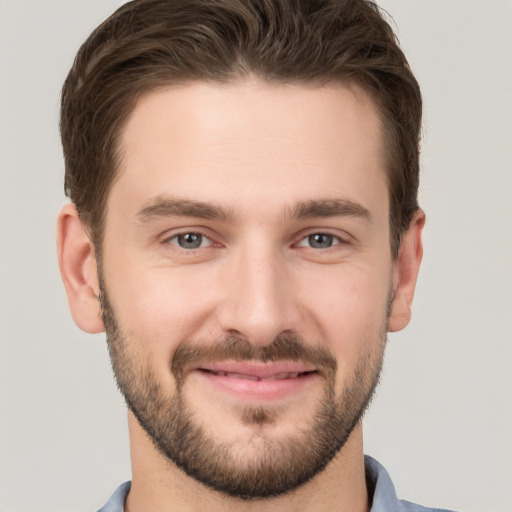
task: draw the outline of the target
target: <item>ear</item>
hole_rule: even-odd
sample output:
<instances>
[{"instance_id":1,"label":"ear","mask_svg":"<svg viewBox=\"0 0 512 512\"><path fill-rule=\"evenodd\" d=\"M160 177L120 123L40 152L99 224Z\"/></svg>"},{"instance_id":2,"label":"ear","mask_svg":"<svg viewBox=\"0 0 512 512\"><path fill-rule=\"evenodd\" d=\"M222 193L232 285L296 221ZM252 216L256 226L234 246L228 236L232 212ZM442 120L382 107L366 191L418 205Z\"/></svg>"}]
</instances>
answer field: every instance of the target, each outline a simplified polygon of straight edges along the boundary
<instances>
[{"instance_id":1,"label":"ear","mask_svg":"<svg viewBox=\"0 0 512 512\"><path fill-rule=\"evenodd\" d=\"M411 308L419 269L423 254L422 236L422 232L425 222L425 215L422 210L418 210L411 222L408 229L402 237L398 257L395 263L393 278L393 297L390 316L388 322L388 332L394 332L399 331L407 326L411 318Z\"/></svg>"},{"instance_id":2,"label":"ear","mask_svg":"<svg viewBox=\"0 0 512 512\"><path fill-rule=\"evenodd\" d=\"M85 227L82 222L74 205L68 203L62 209L58 217L57 230L57 244L59 265L71 312L75 323L83 330L90 333L96 333L104 331L99 300L99 285L94 246Z\"/></svg>"}]
</instances>

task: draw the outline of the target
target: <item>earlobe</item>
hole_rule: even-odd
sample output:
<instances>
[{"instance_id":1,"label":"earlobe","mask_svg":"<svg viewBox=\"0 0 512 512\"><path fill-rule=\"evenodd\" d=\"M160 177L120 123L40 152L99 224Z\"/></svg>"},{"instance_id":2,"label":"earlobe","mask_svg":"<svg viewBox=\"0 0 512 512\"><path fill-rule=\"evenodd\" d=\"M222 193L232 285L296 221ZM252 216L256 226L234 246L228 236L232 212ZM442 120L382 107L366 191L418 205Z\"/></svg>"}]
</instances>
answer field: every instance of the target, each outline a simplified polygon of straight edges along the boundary
<instances>
[{"instance_id":1,"label":"earlobe","mask_svg":"<svg viewBox=\"0 0 512 512\"><path fill-rule=\"evenodd\" d=\"M422 232L425 222L425 215L422 210L418 210L412 220L408 229L403 235L394 271L393 282L393 296L390 315L388 322L388 332L394 332L399 331L407 326L411 318L411 310L417 278L423 254L422 236Z\"/></svg>"},{"instance_id":2,"label":"earlobe","mask_svg":"<svg viewBox=\"0 0 512 512\"><path fill-rule=\"evenodd\" d=\"M67 204L62 209L59 215L57 225L57 246L60 271L66 291L71 312L75 323L83 330L90 333L96 333L104 331L99 300L99 285L94 246L73 204Z\"/></svg>"}]
</instances>

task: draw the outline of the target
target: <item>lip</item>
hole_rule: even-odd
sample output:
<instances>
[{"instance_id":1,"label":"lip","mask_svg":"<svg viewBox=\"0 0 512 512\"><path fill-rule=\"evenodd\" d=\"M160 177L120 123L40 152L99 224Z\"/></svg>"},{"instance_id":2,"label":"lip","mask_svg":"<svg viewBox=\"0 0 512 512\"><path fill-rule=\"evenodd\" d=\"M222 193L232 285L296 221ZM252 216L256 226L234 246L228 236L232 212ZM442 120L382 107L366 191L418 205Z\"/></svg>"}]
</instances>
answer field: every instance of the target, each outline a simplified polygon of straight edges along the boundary
<instances>
[{"instance_id":1,"label":"lip","mask_svg":"<svg viewBox=\"0 0 512 512\"><path fill-rule=\"evenodd\" d=\"M275 362L267 363L250 361L246 362L226 361L201 365L192 372L219 391L234 395L237 399L256 401L270 401L282 399L298 393L307 385L318 378L318 374L313 366L298 362Z\"/></svg>"}]
</instances>

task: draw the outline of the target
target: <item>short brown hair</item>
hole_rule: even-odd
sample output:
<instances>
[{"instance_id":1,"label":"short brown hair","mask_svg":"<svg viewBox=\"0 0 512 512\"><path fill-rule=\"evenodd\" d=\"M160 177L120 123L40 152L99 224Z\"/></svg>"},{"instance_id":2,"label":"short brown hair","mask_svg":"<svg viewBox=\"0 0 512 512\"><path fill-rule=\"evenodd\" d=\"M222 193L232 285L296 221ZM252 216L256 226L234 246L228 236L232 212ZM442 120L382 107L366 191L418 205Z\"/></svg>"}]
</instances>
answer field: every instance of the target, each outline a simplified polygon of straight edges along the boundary
<instances>
[{"instance_id":1,"label":"short brown hair","mask_svg":"<svg viewBox=\"0 0 512 512\"><path fill-rule=\"evenodd\" d=\"M387 177L389 186L391 247L395 255L401 238L418 208L417 195L419 180L419 145L422 103L420 89L390 27L379 8L372 1L358 0L135 0L124 5L94 31L80 49L63 87L60 127L65 159L65 191L76 206L82 219L88 227L97 249L101 246L106 200L119 164L119 138L122 127L140 95L162 86L192 80L215 82L233 81L251 74L268 81L321 84L336 82L359 85L371 96L380 114L384 129Z\"/></svg>"}]
</instances>

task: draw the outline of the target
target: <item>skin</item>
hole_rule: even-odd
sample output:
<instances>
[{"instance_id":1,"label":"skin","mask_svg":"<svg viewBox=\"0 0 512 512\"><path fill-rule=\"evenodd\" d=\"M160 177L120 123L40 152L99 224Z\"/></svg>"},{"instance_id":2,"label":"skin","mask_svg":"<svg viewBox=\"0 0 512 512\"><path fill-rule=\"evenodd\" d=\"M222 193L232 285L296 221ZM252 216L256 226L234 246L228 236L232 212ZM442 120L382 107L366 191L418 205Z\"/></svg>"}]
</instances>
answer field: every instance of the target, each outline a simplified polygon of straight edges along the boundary
<instances>
[{"instance_id":1,"label":"skin","mask_svg":"<svg viewBox=\"0 0 512 512\"><path fill-rule=\"evenodd\" d=\"M388 188L385 175L380 121L371 100L362 90L335 85L321 87L270 84L253 79L220 86L197 83L169 87L140 98L121 135L122 158L119 174L108 196L102 267L106 286L130 354L137 361L148 361L161 386L170 397L176 390L176 382L168 368L176 349L188 338L208 344L232 334L262 348L281 333L298 332L308 344L323 343L336 358L335 391L340 396L363 357L377 358L383 349L383 331L398 331L407 325L422 253L421 236L425 216L419 211L404 235L397 260L390 251ZM133 482L125 509L131 512L146 510L266 510L368 511L369 507L363 471L362 425L357 424L340 454L317 476L293 492L261 502L237 500L213 491L185 475L158 452L133 415L129 413ZM193 412L222 441L229 440L247 461L258 457L258 439L285 439L310 422L324 389L318 378L281 398L236 395L208 385L196 372L185 378L184 395ZM88 333L104 331L98 300L99 286L94 247L72 204L64 207L58 220L58 247L61 270L75 323ZM143 215L156 204L166 204L177 199L213 204L227 214L223 217L210 218L167 211L165 215ZM328 200L357 206L361 213L297 218L297 204ZM243 423L240 410L247 405L264 405L277 412L275 421L263 427ZM179 247L177 235L185 233L205 233L203 246L193 251ZM312 248L309 236L316 233L334 235L332 247Z\"/></svg>"}]
</instances>

